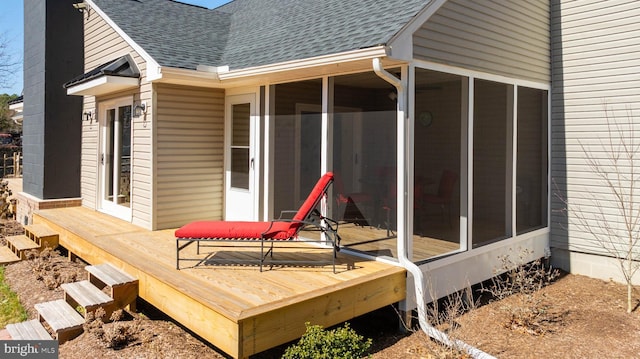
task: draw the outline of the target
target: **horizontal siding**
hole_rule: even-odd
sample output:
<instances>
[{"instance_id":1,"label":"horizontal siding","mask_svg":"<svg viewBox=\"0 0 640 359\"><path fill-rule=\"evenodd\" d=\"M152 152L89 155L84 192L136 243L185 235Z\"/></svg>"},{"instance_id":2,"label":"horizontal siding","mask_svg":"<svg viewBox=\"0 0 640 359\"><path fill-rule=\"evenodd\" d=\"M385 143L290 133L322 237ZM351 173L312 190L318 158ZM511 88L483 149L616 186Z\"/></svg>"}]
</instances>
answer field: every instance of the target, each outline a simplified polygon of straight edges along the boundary
<instances>
[{"instance_id":1,"label":"horizontal siding","mask_svg":"<svg viewBox=\"0 0 640 359\"><path fill-rule=\"evenodd\" d=\"M547 1L486 1L452 0L445 3L413 36L414 58L486 72L494 74L546 83L550 82L550 35L549 5Z\"/></svg>"},{"instance_id":2,"label":"horizontal siding","mask_svg":"<svg viewBox=\"0 0 640 359\"><path fill-rule=\"evenodd\" d=\"M588 157L597 160L603 170L614 180L617 173L627 177L640 171L639 164L620 162L613 168L612 151L606 147L611 142L617 149L622 141L616 127L609 131L608 122L621 124L625 137L637 142L640 137L640 125L635 117L640 109L640 61L637 55L640 51L640 2L629 0L584 0L578 1L560 0L552 5L552 128L551 149L552 153L551 174L555 185L552 206L552 246L582 252L597 254L607 254L603 248L585 228L576 224L581 213L586 216L590 225L597 229L602 222L602 215L611 226L623 226L623 217L620 211L621 203L589 164ZM640 199L627 198L635 207L640 206Z\"/></svg>"},{"instance_id":3,"label":"horizontal siding","mask_svg":"<svg viewBox=\"0 0 640 359\"><path fill-rule=\"evenodd\" d=\"M202 219L222 219L223 209L224 120L224 91L180 86L159 85L156 89L157 99L157 114L155 127L157 138L156 157L157 165L155 195L156 199L156 229L173 228L178 227L190 221Z\"/></svg>"},{"instance_id":4,"label":"horizontal siding","mask_svg":"<svg viewBox=\"0 0 640 359\"><path fill-rule=\"evenodd\" d=\"M148 229L152 229L152 198L151 193L153 173L152 164L152 137L151 126L147 124L153 115L151 84L146 82L146 64L143 58L103 19L95 13L85 19L85 71L89 71L109 61L127 54L131 55L142 75L140 88L135 90L105 95L98 98L91 96L85 96L83 111L90 111L97 112L100 102L112 99L123 98L130 98L133 106L133 101L146 101L148 106L146 117L133 118L132 149L132 176L131 185L132 223ZM83 136L81 166L81 191L83 199L83 205L96 210L100 204L97 202L99 181L98 161L100 154L99 125L95 121L91 124L83 121Z\"/></svg>"}]
</instances>

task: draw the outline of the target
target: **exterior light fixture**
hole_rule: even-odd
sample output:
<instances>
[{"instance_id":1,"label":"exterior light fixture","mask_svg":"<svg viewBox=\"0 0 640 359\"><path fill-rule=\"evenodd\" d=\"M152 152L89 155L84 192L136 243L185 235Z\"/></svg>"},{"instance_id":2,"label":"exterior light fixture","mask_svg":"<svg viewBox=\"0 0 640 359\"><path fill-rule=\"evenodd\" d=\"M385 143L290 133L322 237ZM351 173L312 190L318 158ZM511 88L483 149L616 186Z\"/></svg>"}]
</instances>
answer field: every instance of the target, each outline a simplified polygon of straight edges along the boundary
<instances>
[{"instance_id":1,"label":"exterior light fixture","mask_svg":"<svg viewBox=\"0 0 640 359\"><path fill-rule=\"evenodd\" d=\"M92 111L87 111L83 113L83 118L82 120L83 122L88 121L90 125L91 123L92 125L94 118L94 112Z\"/></svg>"},{"instance_id":2,"label":"exterior light fixture","mask_svg":"<svg viewBox=\"0 0 640 359\"><path fill-rule=\"evenodd\" d=\"M140 102L142 103L135 104L133 110L133 116L135 117L139 117L146 113L147 108L146 106L146 102Z\"/></svg>"},{"instance_id":3,"label":"exterior light fixture","mask_svg":"<svg viewBox=\"0 0 640 359\"><path fill-rule=\"evenodd\" d=\"M72 6L76 9L81 12L84 12L86 10L87 6L84 2L79 2L81 3L74 3Z\"/></svg>"}]
</instances>

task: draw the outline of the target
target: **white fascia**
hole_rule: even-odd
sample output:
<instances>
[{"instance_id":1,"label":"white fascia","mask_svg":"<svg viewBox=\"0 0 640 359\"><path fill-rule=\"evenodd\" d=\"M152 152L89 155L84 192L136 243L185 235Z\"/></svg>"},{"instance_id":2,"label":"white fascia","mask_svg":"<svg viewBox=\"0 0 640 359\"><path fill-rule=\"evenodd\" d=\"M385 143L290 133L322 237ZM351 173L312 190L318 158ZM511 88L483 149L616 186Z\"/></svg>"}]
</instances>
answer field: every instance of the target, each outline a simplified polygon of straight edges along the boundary
<instances>
[{"instance_id":1,"label":"white fascia","mask_svg":"<svg viewBox=\"0 0 640 359\"><path fill-rule=\"evenodd\" d=\"M139 84L139 78L104 75L89 81L74 85L67 88L67 95L93 95L95 96L111 92L119 91L137 87Z\"/></svg>"},{"instance_id":2,"label":"white fascia","mask_svg":"<svg viewBox=\"0 0 640 359\"><path fill-rule=\"evenodd\" d=\"M149 81L161 77L160 65L139 45L112 20L110 19L108 15L101 10L92 0L84 0L89 6L95 12L109 25L115 30L117 34L123 38L127 44L133 48L146 62L146 76Z\"/></svg>"},{"instance_id":3,"label":"white fascia","mask_svg":"<svg viewBox=\"0 0 640 359\"><path fill-rule=\"evenodd\" d=\"M388 55L388 46L376 46L368 48L355 50L339 53L289 61L254 67L223 72L218 73L220 80L224 80L237 79L275 73L336 64L362 60L369 60L374 58L385 57Z\"/></svg>"},{"instance_id":4,"label":"white fascia","mask_svg":"<svg viewBox=\"0 0 640 359\"><path fill-rule=\"evenodd\" d=\"M149 81L184 84L198 85L208 87L219 87L220 81L218 74L221 68L210 66L198 65L196 70L168 67L159 67L158 76L153 79L149 79ZM225 66L222 71L229 68Z\"/></svg>"},{"instance_id":5,"label":"white fascia","mask_svg":"<svg viewBox=\"0 0 640 359\"><path fill-rule=\"evenodd\" d=\"M12 104L9 105L9 109L17 112L21 112L23 109L24 105L24 101L20 101L22 102L19 102Z\"/></svg>"}]
</instances>

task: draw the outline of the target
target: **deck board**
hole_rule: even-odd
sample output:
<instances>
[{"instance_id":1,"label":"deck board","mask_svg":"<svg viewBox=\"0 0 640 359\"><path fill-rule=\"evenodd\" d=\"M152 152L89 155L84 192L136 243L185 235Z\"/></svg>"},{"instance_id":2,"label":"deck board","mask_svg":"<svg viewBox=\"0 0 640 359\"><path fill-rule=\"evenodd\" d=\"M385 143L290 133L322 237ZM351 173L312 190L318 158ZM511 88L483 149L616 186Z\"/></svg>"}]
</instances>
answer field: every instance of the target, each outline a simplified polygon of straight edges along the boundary
<instances>
[{"instance_id":1,"label":"deck board","mask_svg":"<svg viewBox=\"0 0 640 359\"><path fill-rule=\"evenodd\" d=\"M139 279L139 296L233 357L245 357L295 339L304 333L306 321L325 326L330 326L404 299L407 272L401 267L339 253L335 275L331 266L275 266L262 272L254 265L199 265L176 270L174 230L149 231L83 207L73 207L37 211L34 215L34 222L47 224L60 235L60 245L90 264L108 263ZM204 260L213 250L215 256L228 258L257 255L257 248L242 248L226 242L229 247L205 248L200 256L196 255L196 246L192 245L183 250L184 255ZM314 258L321 255L330 258L332 250L277 248L275 253L278 258Z\"/></svg>"}]
</instances>

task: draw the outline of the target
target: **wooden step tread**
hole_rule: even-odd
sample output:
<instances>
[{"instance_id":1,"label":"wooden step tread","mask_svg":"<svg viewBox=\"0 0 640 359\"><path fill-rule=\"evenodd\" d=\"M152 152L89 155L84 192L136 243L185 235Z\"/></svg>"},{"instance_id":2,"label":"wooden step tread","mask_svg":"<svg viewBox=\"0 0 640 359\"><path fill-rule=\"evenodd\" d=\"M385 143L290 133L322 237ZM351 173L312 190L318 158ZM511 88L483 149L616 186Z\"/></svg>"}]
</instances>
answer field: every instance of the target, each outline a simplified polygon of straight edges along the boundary
<instances>
[{"instance_id":1,"label":"wooden step tread","mask_svg":"<svg viewBox=\"0 0 640 359\"><path fill-rule=\"evenodd\" d=\"M88 312L100 306L110 304L114 301L110 296L103 292L88 281L84 280L78 282L61 284L61 288L65 291L65 299L68 294L78 305L84 307Z\"/></svg>"},{"instance_id":2,"label":"wooden step tread","mask_svg":"<svg viewBox=\"0 0 640 359\"><path fill-rule=\"evenodd\" d=\"M9 246L14 248L18 251L21 251L33 249L38 249L39 245L33 241L28 237L24 235L17 235L13 236L9 236L5 238L9 244Z\"/></svg>"},{"instance_id":3,"label":"wooden step tread","mask_svg":"<svg viewBox=\"0 0 640 359\"><path fill-rule=\"evenodd\" d=\"M57 236L58 234L45 224L32 224L30 225L26 225L24 226L25 232L27 232L33 234L34 236L41 237Z\"/></svg>"},{"instance_id":4,"label":"wooden step tread","mask_svg":"<svg viewBox=\"0 0 640 359\"><path fill-rule=\"evenodd\" d=\"M31 320L19 323L12 324L8 324L6 328L10 335L13 340L52 340L52 337L38 320L34 319L35 320Z\"/></svg>"},{"instance_id":5,"label":"wooden step tread","mask_svg":"<svg viewBox=\"0 0 640 359\"><path fill-rule=\"evenodd\" d=\"M20 261L20 258L9 248L5 246L1 246L3 247L0 247L0 266L1 264L5 264L14 263Z\"/></svg>"},{"instance_id":6,"label":"wooden step tread","mask_svg":"<svg viewBox=\"0 0 640 359\"><path fill-rule=\"evenodd\" d=\"M63 332L68 330L81 329L85 321L83 317L78 312L62 299L53 301L35 304L35 308L38 312L41 318L44 319L55 333Z\"/></svg>"},{"instance_id":7,"label":"wooden step tread","mask_svg":"<svg viewBox=\"0 0 640 359\"><path fill-rule=\"evenodd\" d=\"M113 287L127 284L139 281L135 278L106 263L105 264L95 265L85 267L86 270L93 276L107 285Z\"/></svg>"}]
</instances>

